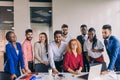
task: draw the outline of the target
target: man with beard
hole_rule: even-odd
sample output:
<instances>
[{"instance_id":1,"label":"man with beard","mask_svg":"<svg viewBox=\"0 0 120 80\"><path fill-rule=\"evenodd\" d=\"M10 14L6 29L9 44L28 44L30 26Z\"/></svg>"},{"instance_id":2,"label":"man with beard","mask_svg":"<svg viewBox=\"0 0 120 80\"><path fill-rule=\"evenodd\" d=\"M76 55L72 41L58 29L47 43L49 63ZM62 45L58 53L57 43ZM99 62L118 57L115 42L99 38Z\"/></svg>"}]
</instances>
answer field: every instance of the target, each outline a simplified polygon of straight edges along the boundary
<instances>
[{"instance_id":1,"label":"man with beard","mask_svg":"<svg viewBox=\"0 0 120 80\"><path fill-rule=\"evenodd\" d=\"M71 35L68 34L68 25L64 24L63 24L61 28L62 30L62 41L63 41L67 43L72 39Z\"/></svg>"},{"instance_id":2,"label":"man with beard","mask_svg":"<svg viewBox=\"0 0 120 80\"><path fill-rule=\"evenodd\" d=\"M115 70L116 71L120 71L120 42L115 36L111 35L112 33L111 25L104 25L102 28L102 34L104 41L104 42L108 56L109 56L110 62L109 62L107 70L103 71L102 74L107 74L111 71Z\"/></svg>"},{"instance_id":3,"label":"man with beard","mask_svg":"<svg viewBox=\"0 0 120 80\"><path fill-rule=\"evenodd\" d=\"M29 73L34 72L33 65L33 56L32 45L31 41L33 37L33 31L31 29L27 29L25 32L26 39L24 41L22 45L23 52L23 56L25 65L25 69L27 73Z\"/></svg>"},{"instance_id":4,"label":"man with beard","mask_svg":"<svg viewBox=\"0 0 120 80\"><path fill-rule=\"evenodd\" d=\"M66 47L66 43L61 41L62 39L62 31L57 30L57 31L54 32L54 41L49 44L48 54L50 61L50 65L53 71L54 74L55 72L55 74L59 72L62 72L63 58L64 53L65 55Z\"/></svg>"},{"instance_id":5,"label":"man with beard","mask_svg":"<svg viewBox=\"0 0 120 80\"><path fill-rule=\"evenodd\" d=\"M89 70L89 65L88 61L86 57L86 52L84 52L84 48L83 48L85 40L89 39L88 38L87 32L88 30L87 29L87 25L83 24L80 26L81 35L77 36L78 41L81 43L82 47L83 61L84 65L83 70L83 72L88 72Z\"/></svg>"}]
</instances>

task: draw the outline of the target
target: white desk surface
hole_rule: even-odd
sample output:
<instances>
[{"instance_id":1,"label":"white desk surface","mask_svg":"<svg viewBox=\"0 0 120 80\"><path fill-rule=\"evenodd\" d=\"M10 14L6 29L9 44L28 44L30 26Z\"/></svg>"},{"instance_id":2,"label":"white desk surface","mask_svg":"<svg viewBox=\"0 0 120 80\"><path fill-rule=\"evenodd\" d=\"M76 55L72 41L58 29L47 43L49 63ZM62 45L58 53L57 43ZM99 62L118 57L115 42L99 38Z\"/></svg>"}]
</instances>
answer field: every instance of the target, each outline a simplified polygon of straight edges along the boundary
<instances>
[{"instance_id":1,"label":"white desk surface","mask_svg":"<svg viewBox=\"0 0 120 80\"><path fill-rule=\"evenodd\" d=\"M39 74L34 76L36 76L36 80L84 80L86 79L78 78L80 75L84 75L89 73L83 72L82 73L78 75L74 75L70 73L59 73L64 75L64 77L62 78L58 77L58 75L57 74L52 76L52 78L47 74L49 73L37 73ZM106 75L101 75L98 77L97 77L94 79L92 80L120 80L120 74L115 74L115 72L112 72ZM18 79L15 80L20 80L21 77L25 75L20 76Z\"/></svg>"}]
</instances>

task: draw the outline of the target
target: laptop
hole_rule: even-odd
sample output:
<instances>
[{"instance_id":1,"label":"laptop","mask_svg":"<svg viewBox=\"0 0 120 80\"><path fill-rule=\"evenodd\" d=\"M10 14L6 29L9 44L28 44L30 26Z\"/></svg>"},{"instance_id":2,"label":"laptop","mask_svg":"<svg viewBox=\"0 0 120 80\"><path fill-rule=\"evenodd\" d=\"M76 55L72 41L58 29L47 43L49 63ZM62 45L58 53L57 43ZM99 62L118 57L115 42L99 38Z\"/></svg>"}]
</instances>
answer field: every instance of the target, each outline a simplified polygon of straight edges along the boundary
<instances>
[{"instance_id":1,"label":"laptop","mask_svg":"<svg viewBox=\"0 0 120 80\"><path fill-rule=\"evenodd\" d=\"M87 80L91 80L99 76L100 76L101 72L102 64L97 64L99 65L90 66L90 69L89 74L84 74L86 75L79 76L79 78Z\"/></svg>"}]
</instances>

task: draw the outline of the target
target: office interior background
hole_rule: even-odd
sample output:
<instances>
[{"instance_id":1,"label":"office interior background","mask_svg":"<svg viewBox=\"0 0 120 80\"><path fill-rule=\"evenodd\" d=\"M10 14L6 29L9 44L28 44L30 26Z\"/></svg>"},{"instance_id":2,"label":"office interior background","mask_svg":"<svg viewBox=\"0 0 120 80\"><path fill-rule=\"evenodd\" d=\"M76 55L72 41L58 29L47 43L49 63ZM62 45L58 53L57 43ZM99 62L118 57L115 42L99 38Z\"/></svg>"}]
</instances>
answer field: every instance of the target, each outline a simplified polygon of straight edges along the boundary
<instances>
[{"instance_id":1,"label":"office interior background","mask_svg":"<svg viewBox=\"0 0 120 80\"><path fill-rule=\"evenodd\" d=\"M17 40L21 42L22 43L25 38L25 30L29 28L33 29L34 35L33 33L33 37L34 37L32 41L33 43L37 41L38 41L38 36L40 32L46 32L48 36L49 40L49 42L53 40L53 31L61 29L61 24L67 24L69 27L69 33L75 38L82 33L80 33L80 25L83 24L84 24L88 25L88 28L93 27L96 29L96 33L98 38L102 41L103 41L102 36L102 26L105 24L110 24L112 27L112 34L116 36L120 39L120 0L0 0L0 60L0 71L3 71L4 59L5 45L7 42L5 39L5 33L10 30L13 30L17 36ZM104 55L105 61L108 62L108 57L105 50Z\"/></svg>"}]
</instances>

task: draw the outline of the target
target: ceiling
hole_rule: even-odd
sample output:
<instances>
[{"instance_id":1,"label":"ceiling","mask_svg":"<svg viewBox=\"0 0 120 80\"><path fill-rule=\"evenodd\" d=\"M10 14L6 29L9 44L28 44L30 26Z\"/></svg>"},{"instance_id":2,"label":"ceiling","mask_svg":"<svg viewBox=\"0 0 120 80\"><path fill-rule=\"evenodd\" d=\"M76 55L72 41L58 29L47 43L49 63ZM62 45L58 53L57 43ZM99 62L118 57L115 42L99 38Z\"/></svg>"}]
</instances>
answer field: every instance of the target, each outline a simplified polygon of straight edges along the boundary
<instances>
[{"instance_id":1,"label":"ceiling","mask_svg":"<svg viewBox=\"0 0 120 80\"><path fill-rule=\"evenodd\" d=\"M52 2L52 0L30 0L30 2ZM1 1L14 1L12 0L0 0Z\"/></svg>"},{"instance_id":2,"label":"ceiling","mask_svg":"<svg viewBox=\"0 0 120 80\"><path fill-rule=\"evenodd\" d=\"M51 26L52 20L52 11L51 7L31 7L30 10L30 15L31 23L36 23L40 24L44 23L49 25L50 26ZM13 21L14 17L13 19L14 15L13 7L6 7L0 6L0 29L8 29L6 30L11 29L12 29L12 28L14 25L14 19Z\"/></svg>"}]
</instances>

